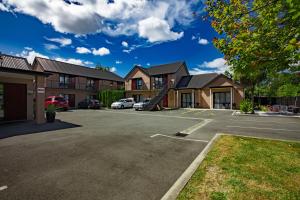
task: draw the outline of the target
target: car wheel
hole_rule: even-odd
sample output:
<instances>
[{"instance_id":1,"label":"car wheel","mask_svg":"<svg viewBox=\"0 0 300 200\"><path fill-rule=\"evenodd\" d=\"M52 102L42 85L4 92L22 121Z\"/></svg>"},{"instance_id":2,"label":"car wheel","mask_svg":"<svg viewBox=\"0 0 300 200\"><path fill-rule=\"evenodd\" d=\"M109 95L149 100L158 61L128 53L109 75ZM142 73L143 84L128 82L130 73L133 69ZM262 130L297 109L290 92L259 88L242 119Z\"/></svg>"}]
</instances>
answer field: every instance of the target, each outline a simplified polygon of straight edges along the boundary
<instances>
[{"instance_id":1,"label":"car wheel","mask_svg":"<svg viewBox=\"0 0 300 200\"><path fill-rule=\"evenodd\" d=\"M66 107L64 107L63 110L66 111L69 109Z\"/></svg>"}]
</instances>

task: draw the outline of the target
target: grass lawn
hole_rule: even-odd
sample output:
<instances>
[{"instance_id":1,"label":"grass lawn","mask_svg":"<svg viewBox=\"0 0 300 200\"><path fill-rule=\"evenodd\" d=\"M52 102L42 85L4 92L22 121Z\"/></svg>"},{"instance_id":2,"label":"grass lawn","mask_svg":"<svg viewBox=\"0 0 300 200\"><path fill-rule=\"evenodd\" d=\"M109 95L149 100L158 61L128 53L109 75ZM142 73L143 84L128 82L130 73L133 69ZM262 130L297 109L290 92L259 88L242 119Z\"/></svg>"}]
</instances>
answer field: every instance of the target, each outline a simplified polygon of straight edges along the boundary
<instances>
[{"instance_id":1,"label":"grass lawn","mask_svg":"<svg viewBox=\"0 0 300 200\"><path fill-rule=\"evenodd\" d=\"M181 200L192 199L211 199L215 200L228 199L286 199L293 200L300 199L300 143L276 141L232 136L222 136L215 144L183 190L182 190L177 199Z\"/></svg>"}]
</instances>

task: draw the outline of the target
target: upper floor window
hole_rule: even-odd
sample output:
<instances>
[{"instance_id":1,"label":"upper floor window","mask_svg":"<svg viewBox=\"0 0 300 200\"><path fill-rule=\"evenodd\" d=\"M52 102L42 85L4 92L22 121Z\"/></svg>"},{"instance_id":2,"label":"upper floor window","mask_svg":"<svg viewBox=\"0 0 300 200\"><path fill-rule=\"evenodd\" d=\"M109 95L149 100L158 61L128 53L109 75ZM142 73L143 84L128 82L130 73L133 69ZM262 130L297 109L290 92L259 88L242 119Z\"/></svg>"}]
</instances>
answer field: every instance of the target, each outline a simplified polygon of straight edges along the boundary
<instances>
[{"instance_id":1,"label":"upper floor window","mask_svg":"<svg viewBox=\"0 0 300 200\"><path fill-rule=\"evenodd\" d=\"M163 76L161 75L159 76L155 76L154 79L154 88L157 89L161 89L162 88L164 83Z\"/></svg>"},{"instance_id":2,"label":"upper floor window","mask_svg":"<svg viewBox=\"0 0 300 200\"><path fill-rule=\"evenodd\" d=\"M95 80L93 79L87 79L87 87L95 87Z\"/></svg>"},{"instance_id":3,"label":"upper floor window","mask_svg":"<svg viewBox=\"0 0 300 200\"><path fill-rule=\"evenodd\" d=\"M70 79L69 75L61 74L59 76L59 86L65 87L63 86L68 86Z\"/></svg>"},{"instance_id":4,"label":"upper floor window","mask_svg":"<svg viewBox=\"0 0 300 200\"><path fill-rule=\"evenodd\" d=\"M138 90L142 89L142 79L140 78L138 79L136 79L136 89Z\"/></svg>"}]
</instances>

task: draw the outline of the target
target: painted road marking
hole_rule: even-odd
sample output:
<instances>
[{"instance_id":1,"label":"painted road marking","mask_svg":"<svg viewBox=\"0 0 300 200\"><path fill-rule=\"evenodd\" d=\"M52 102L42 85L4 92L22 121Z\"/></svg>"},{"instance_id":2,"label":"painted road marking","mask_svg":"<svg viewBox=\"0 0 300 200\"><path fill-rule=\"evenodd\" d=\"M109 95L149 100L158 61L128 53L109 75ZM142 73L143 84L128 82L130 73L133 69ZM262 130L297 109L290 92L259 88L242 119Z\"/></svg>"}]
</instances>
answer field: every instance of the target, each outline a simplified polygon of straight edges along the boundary
<instances>
[{"instance_id":1,"label":"painted road marking","mask_svg":"<svg viewBox=\"0 0 300 200\"><path fill-rule=\"evenodd\" d=\"M267 128L253 127L238 126L225 126L227 127L234 128L249 129L256 129L267 130L282 131L296 132L300 132L299 130L282 129Z\"/></svg>"},{"instance_id":2,"label":"painted road marking","mask_svg":"<svg viewBox=\"0 0 300 200\"><path fill-rule=\"evenodd\" d=\"M178 116L166 115L152 114L136 113L131 112L127 112L109 111L103 110L99 112L106 112L120 114L134 115L147 116L161 117L172 118L186 119L205 120L204 118L188 117Z\"/></svg>"},{"instance_id":3,"label":"painted road marking","mask_svg":"<svg viewBox=\"0 0 300 200\"><path fill-rule=\"evenodd\" d=\"M0 191L2 191L8 188L8 186L4 185L6 186L1 186L0 189Z\"/></svg>"},{"instance_id":4,"label":"painted road marking","mask_svg":"<svg viewBox=\"0 0 300 200\"><path fill-rule=\"evenodd\" d=\"M280 122L268 121L254 120L246 120L234 119L230 119L231 121L242 122L251 122L266 123L271 123L284 124L288 124L286 123L291 124L299 124L299 122Z\"/></svg>"},{"instance_id":5,"label":"painted road marking","mask_svg":"<svg viewBox=\"0 0 300 200\"><path fill-rule=\"evenodd\" d=\"M186 111L180 114L182 115L193 112L196 112L198 110L190 110Z\"/></svg>"},{"instance_id":6,"label":"painted road marking","mask_svg":"<svg viewBox=\"0 0 300 200\"><path fill-rule=\"evenodd\" d=\"M201 128L213 120L210 119L206 119L201 122L186 129L182 131L179 132L185 134L186 134L188 135L192 133Z\"/></svg>"},{"instance_id":7,"label":"painted road marking","mask_svg":"<svg viewBox=\"0 0 300 200\"><path fill-rule=\"evenodd\" d=\"M180 140L190 141L201 142L207 143L210 141L205 140L191 139L187 138L183 138L172 136L165 135L161 134L157 134L150 136L151 138L158 137L158 136L170 138Z\"/></svg>"}]
</instances>

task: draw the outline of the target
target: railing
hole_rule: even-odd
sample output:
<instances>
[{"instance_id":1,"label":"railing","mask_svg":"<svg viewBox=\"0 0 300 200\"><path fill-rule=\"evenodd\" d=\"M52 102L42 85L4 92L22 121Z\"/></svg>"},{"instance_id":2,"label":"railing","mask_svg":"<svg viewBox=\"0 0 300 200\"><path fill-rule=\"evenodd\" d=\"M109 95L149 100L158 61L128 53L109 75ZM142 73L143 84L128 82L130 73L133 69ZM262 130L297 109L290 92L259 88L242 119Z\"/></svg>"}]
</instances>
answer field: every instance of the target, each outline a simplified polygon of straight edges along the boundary
<instances>
[{"instance_id":1,"label":"railing","mask_svg":"<svg viewBox=\"0 0 300 200\"><path fill-rule=\"evenodd\" d=\"M65 89L73 89L84 90L93 91L97 91L97 89L95 85L90 85L79 83L61 83L57 81L47 80L46 83L46 87L50 88Z\"/></svg>"},{"instance_id":2,"label":"railing","mask_svg":"<svg viewBox=\"0 0 300 200\"><path fill-rule=\"evenodd\" d=\"M159 103L164 97L168 92L168 85L164 85L163 87L158 94L158 95L151 99L149 104L145 107L145 110L149 110L150 111L155 109L156 105L160 104Z\"/></svg>"}]
</instances>

